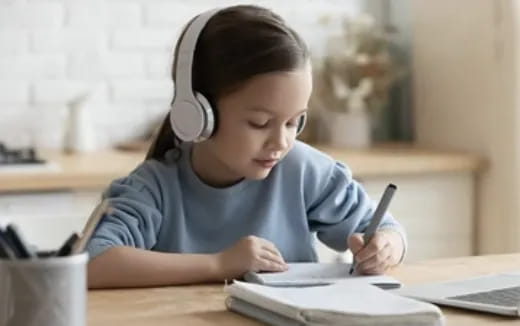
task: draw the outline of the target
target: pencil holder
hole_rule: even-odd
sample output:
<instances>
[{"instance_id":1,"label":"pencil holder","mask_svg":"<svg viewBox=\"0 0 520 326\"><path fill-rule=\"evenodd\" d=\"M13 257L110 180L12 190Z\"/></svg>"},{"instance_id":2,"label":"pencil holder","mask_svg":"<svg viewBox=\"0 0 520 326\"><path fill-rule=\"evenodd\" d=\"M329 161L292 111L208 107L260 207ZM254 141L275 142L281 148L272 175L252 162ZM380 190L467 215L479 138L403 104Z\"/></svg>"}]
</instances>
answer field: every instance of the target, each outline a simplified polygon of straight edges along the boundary
<instances>
[{"instance_id":1,"label":"pencil holder","mask_svg":"<svg viewBox=\"0 0 520 326\"><path fill-rule=\"evenodd\" d=\"M0 258L0 326L86 326L87 287L86 268L88 257L87 252L78 255L59 257L47 257L43 254L38 254L39 258L9 260Z\"/></svg>"}]
</instances>

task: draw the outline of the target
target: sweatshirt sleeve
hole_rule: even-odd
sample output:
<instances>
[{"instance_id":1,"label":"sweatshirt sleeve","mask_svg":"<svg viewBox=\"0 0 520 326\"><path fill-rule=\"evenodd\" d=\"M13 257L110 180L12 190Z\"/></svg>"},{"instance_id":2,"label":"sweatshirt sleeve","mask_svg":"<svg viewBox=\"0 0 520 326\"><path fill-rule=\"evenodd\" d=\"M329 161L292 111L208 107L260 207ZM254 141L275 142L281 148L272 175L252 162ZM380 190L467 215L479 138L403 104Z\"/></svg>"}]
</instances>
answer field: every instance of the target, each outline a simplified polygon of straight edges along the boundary
<instances>
[{"instance_id":1,"label":"sweatshirt sleeve","mask_svg":"<svg viewBox=\"0 0 520 326\"><path fill-rule=\"evenodd\" d=\"M352 178L351 171L343 164L339 162L334 162L329 169L325 169L324 182L317 182L321 187L317 189L314 195L314 199L307 211L310 229L316 232L319 239L331 248L338 251L343 251L347 249L347 238L353 233L358 232L363 233L369 225L371 218L377 204L371 200L360 184ZM401 235L406 251L407 243L405 232L401 225L387 211L380 225L379 229L394 229Z\"/></svg>"},{"instance_id":2,"label":"sweatshirt sleeve","mask_svg":"<svg viewBox=\"0 0 520 326\"><path fill-rule=\"evenodd\" d=\"M162 203L160 193L159 183L153 169L152 162L145 162L128 176L114 181L104 193L103 197L108 198L113 209L110 215L105 215L102 219L88 244L87 249L91 259L113 247L122 246L128 246L145 249L150 249L155 245L163 217L161 211Z\"/></svg>"}]
</instances>

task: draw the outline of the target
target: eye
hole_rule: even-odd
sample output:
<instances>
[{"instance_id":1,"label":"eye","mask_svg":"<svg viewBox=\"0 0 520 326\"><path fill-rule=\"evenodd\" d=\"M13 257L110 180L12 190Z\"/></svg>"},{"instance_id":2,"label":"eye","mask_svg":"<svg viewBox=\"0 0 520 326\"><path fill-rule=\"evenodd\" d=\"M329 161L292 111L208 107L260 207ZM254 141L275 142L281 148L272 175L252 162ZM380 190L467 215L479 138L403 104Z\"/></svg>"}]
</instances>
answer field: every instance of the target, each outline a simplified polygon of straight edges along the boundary
<instances>
[{"instance_id":1,"label":"eye","mask_svg":"<svg viewBox=\"0 0 520 326\"><path fill-rule=\"evenodd\" d=\"M267 127L269 122L269 121L262 122L254 121L248 121L249 126L256 129L262 129Z\"/></svg>"}]
</instances>

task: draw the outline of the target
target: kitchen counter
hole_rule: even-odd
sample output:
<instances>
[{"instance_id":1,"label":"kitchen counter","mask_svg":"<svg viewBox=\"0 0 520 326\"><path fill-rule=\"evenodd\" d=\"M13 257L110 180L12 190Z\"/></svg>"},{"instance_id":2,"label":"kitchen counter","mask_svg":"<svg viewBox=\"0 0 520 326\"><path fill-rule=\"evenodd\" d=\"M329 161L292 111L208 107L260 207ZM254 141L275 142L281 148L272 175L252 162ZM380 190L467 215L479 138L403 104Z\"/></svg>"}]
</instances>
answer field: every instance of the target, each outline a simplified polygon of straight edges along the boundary
<instances>
[{"instance_id":1,"label":"kitchen counter","mask_svg":"<svg viewBox=\"0 0 520 326\"><path fill-rule=\"evenodd\" d=\"M104 188L114 179L125 175L143 160L145 153L140 151L114 151L97 152L88 154L65 154L51 151L43 152L42 156L57 165L57 169L21 172L3 172L0 168L0 192L43 191L66 189L97 189ZM357 178L366 178L382 176L397 175L429 174L455 172L475 172L484 166L483 161L475 155L464 153L423 149L410 145L399 144L380 146L363 150L345 149L316 145L315 147L348 164Z\"/></svg>"},{"instance_id":2,"label":"kitchen counter","mask_svg":"<svg viewBox=\"0 0 520 326\"><path fill-rule=\"evenodd\" d=\"M84 154L64 154L59 152L49 151L42 152L40 155L57 167L47 170L11 172L3 172L0 168L0 192L29 191L41 191L67 189L87 189L104 188L114 179L125 175L133 169L137 164L143 160L145 153L143 152L117 151L103 151Z\"/></svg>"}]
</instances>

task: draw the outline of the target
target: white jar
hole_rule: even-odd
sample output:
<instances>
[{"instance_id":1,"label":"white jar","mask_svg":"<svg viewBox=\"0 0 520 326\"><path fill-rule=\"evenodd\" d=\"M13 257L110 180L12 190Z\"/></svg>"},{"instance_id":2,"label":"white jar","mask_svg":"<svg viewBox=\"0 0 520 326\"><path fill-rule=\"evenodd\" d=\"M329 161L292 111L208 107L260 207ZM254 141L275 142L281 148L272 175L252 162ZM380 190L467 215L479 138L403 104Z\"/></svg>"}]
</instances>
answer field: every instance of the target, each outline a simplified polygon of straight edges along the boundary
<instances>
[{"instance_id":1,"label":"white jar","mask_svg":"<svg viewBox=\"0 0 520 326\"><path fill-rule=\"evenodd\" d=\"M329 140L331 144L343 147L358 148L365 148L371 146L371 128L370 115L364 110L351 112L335 112L333 111L327 112L328 118Z\"/></svg>"}]
</instances>

